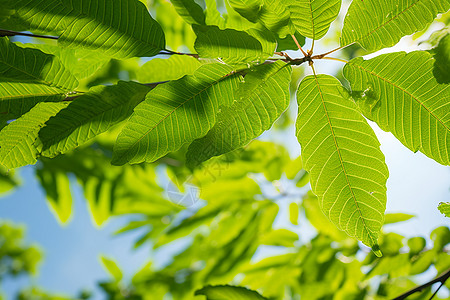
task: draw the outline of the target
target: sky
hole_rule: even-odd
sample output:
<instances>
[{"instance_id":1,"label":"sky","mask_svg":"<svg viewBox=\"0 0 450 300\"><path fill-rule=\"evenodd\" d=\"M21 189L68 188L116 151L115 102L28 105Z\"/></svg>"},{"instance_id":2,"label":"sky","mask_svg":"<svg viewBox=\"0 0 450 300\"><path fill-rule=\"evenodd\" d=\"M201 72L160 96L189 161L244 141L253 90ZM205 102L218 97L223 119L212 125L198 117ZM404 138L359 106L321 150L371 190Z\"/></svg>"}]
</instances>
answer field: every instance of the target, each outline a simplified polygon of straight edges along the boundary
<instances>
[{"instance_id":1,"label":"sky","mask_svg":"<svg viewBox=\"0 0 450 300\"><path fill-rule=\"evenodd\" d=\"M26 225L27 229L26 240L40 245L46 254L38 275L31 279L24 277L12 280L6 279L3 283L3 289L9 299L20 288L33 283L49 291L74 296L81 290L86 289L97 291L95 299L101 299L95 286L97 282L108 278L99 261L100 253L116 259L128 279L152 257L149 246L145 245L137 250L132 249L133 241L139 237L139 232L120 236L113 236L113 232L126 223L125 219L113 219L101 228L96 228L93 224L80 188L76 185L73 190L74 198L74 215L71 222L63 227L57 222L47 206L44 192L34 177L34 165L20 169L22 185L11 194L0 198L0 219ZM385 155L390 174L387 184L387 213L402 212L417 216L407 222L386 226L386 231L394 231L408 237L417 236L428 237L432 229L450 223L437 209L439 202L450 201L450 168L439 164L420 153L412 153L390 134L379 129L375 124L371 124L381 143L381 149ZM299 154L300 150L292 128L284 135L264 134L262 139L270 139L286 145L293 156ZM383 51L417 50L417 42L407 37L392 49ZM342 67L342 63L326 61L326 65L322 63L317 63L318 74ZM319 44L317 54L322 50ZM434 27L429 32L440 28Z\"/></svg>"}]
</instances>

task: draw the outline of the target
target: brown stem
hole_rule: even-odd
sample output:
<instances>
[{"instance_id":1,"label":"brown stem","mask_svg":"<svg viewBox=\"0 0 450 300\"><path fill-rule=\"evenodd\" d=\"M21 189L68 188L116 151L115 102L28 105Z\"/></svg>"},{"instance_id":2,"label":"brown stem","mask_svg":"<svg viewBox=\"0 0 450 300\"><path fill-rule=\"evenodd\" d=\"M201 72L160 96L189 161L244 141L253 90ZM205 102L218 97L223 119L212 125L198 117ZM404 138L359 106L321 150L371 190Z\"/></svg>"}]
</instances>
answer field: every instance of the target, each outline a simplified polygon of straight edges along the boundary
<instances>
[{"instance_id":1,"label":"brown stem","mask_svg":"<svg viewBox=\"0 0 450 300\"><path fill-rule=\"evenodd\" d=\"M419 292L435 283L440 282L442 286L450 276L450 269L447 270L440 275L434 279L424 284L412 289L397 297L392 300L401 300L405 299L409 296L417 292ZM430 299L432 299L437 292L438 291L436 291Z\"/></svg>"},{"instance_id":2,"label":"brown stem","mask_svg":"<svg viewBox=\"0 0 450 300\"><path fill-rule=\"evenodd\" d=\"M56 40L60 37L54 36L49 36L39 35L27 33L14 31L2 29L0 29L0 36L25 36L37 38L41 38L52 39Z\"/></svg>"},{"instance_id":3,"label":"brown stem","mask_svg":"<svg viewBox=\"0 0 450 300\"><path fill-rule=\"evenodd\" d=\"M291 35L292 38L299 49L303 54L305 56L307 56L307 54L303 49L296 38L295 35Z\"/></svg>"}]
</instances>

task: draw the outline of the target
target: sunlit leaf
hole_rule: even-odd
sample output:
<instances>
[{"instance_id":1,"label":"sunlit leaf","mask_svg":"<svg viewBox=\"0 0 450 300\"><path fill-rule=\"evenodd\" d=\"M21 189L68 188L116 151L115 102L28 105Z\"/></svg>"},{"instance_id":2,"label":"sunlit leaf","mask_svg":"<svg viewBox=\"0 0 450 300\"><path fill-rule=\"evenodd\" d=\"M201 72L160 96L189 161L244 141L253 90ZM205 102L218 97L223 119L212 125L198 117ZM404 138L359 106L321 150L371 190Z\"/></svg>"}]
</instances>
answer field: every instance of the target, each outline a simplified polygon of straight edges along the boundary
<instances>
[{"instance_id":1,"label":"sunlit leaf","mask_svg":"<svg viewBox=\"0 0 450 300\"><path fill-rule=\"evenodd\" d=\"M350 82L354 95L366 117L376 122L383 130L392 132L406 147L415 152L420 151L429 157L444 165L450 165L450 98L450 85L438 84L433 74L433 60L431 55L424 51L416 51L407 54L403 52L394 53L382 55L366 61L361 58L356 58L346 65L344 69L344 75Z\"/></svg>"},{"instance_id":2,"label":"sunlit leaf","mask_svg":"<svg viewBox=\"0 0 450 300\"><path fill-rule=\"evenodd\" d=\"M49 157L53 157L59 154L64 153L90 140L99 134L104 132L113 126L126 119L131 115L133 108L145 98L145 96L151 89L146 86L131 82L120 82L116 85L110 86L98 86L94 87L87 93L73 100L68 106L46 122L46 126L39 132L39 137L43 144L43 155Z\"/></svg>"},{"instance_id":3,"label":"sunlit leaf","mask_svg":"<svg viewBox=\"0 0 450 300\"><path fill-rule=\"evenodd\" d=\"M221 105L230 105L234 99L234 91L238 84L240 75L236 74L232 75L233 68L219 64L209 64L203 66L190 76L186 76L178 80L160 85L147 94L146 99L136 107L132 116L120 134L115 145L113 160L113 164L136 163L144 161L151 162L172 151L179 149L182 145L206 134L216 121L216 114Z\"/></svg>"},{"instance_id":4,"label":"sunlit leaf","mask_svg":"<svg viewBox=\"0 0 450 300\"><path fill-rule=\"evenodd\" d=\"M288 9L290 12L290 18L294 26L298 32L306 37L317 40L322 38L327 32L331 23L335 20L339 12L341 4L341 0L296 0L290 2Z\"/></svg>"},{"instance_id":5,"label":"sunlit leaf","mask_svg":"<svg viewBox=\"0 0 450 300\"><path fill-rule=\"evenodd\" d=\"M310 173L312 190L318 197L322 209L329 219L340 229L373 248L376 254L380 254L377 243L377 237L384 220L384 212L386 204L386 182L388 174L383 155L379 148L379 143L373 131L365 120L357 110L355 103L350 100L346 92L335 78L325 75L306 77L302 82L297 93L299 112L296 125L297 129L297 137L301 145L304 168Z\"/></svg>"},{"instance_id":6,"label":"sunlit leaf","mask_svg":"<svg viewBox=\"0 0 450 300\"><path fill-rule=\"evenodd\" d=\"M424 28L431 23L438 13L446 12L450 7L450 2L447 0L406 0L402 1L394 0L366 0L362 1L353 1L348 11L345 19L340 42L341 47L356 42L367 50L372 52L387 47L395 45L403 36L411 34Z\"/></svg>"},{"instance_id":7,"label":"sunlit leaf","mask_svg":"<svg viewBox=\"0 0 450 300\"><path fill-rule=\"evenodd\" d=\"M0 37L0 112L7 115L12 119L16 118L31 109L36 103L43 102L60 101L79 84L76 79L64 66L58 58L36 49L21 48L11 42L5 37Z\"/></svg>"},{"instance_id":8,"label":"sunlit leaf","mask_svg":"<svg viewBox=\"0 0 450 300\"><path fill-rule=\"evenodd\" d=\"M196 59L192 57L188 56L180 56L174 55L167 59L156 58L149 61L144 64L139 70L137 74L137 80L142 83L152 83L179 79L185 75L192 75L202 64Z\"/></svg>"},{"instance_id":9,"label":"sunlit leaf","mask_svg":"<svg viewBox=\"0 0 450 300\"><path fill-rule=\"evenodd\" d=\"M100 258L102 264L106 271L113 277L115 281L120 281L123 277L123 276L122 272L115 261L102 255Z\"/></svg>"},{"instance_id":10,"label":"sunlit leaf","mask_svg":"<svg viewBox=\"0 0 450 300\"><path fill-rule=\"evenodd\" d=\"M170 0L178 14L188 23L190 24L205 25L205 16L203 12L203 9L193 0Z\"/></svg>"},{"instance_id":11,"label":"sunlit leaf","mask_svg":"<svg viewBox=\"0 0 450 300\"><path fill-rule=\"evenodd\" d=\"M244 81L240 83L236 91L236 101L229 107L223 107L217 116L217 122L204 138L194 141L190 146L187 155L188 164L194 166L214 156L229 152L245 145L271 127L273 123L287 107L289 103L289 85L291 68L282 62L275 63L256 67L247 74Z\"/></svg>"},{"instance_id":12,"label":"sunlit leaf","mask_svg":"<svg viewBox=\"0 0 450 300\"><path fill-rule=\"evenodd\" d=\"M54 33L59 35L58 44L69 47L83 47L95 50L102 50L104 55L119 58L138 56L153 56L165 47L164 34L158 23L151 17L143 3L133 0L118 0L114 1L102 0L68 0L64 1L54 0L22 0L20 1L9 1L9 7L14 8L16 13L10 18L31 31Z\"/></svg>"},{"instance_id":13,"label":"sunlit leaf","mask_svg":"<svg viewBox=\"0 0 450 300\"><path fill-rule=\"evenodd\" d=\"M271 52L267 53L259 40L245 32L232 29L226 29L222 30L214 26L202 27L198 26L196 30L197 36L194 46L200 57L214 58L218 58L229 64L235 64L255 62L263 62L268 56L272 55L275 48L275 44L273 44L273 48Z\"/></svg>"},{"instance_id":14,"label":"sunlit leaf","mask_svg":"<svg viewBox=\"0 0 450 300\"><path fill-rule=\"evenodd\" d=\"M401 222L409 220L414 217L415 217L414 215L402 213L390 213L385 215L385 219L384 224L389 224Z\"/></svg>"},{"instance_id":15,"label":"sunlit leaf","mask_svg":"<svg viewBox=\"0 0 450 300\"><path fill-rule=\"evenodd\" d=\"M62 109L67 107L68 102L59 102L57 103L39 103L27 113L22 116L5 127L0 132L0 164L8 168L15 168L26 165L36 163L36 159L43 146L37 141L39 131L44 125L47 120L58 113Z\"/></svg>"},{"instance_id":16,"label":"sunlit leaf","mask_svg":"<svg viewBox=\"0 0 450 300\"><path fill-rule=\"evenodd\" d=\"M225 299L230 300L260 300L267 299L256 292L243 287L231 286L207 286L197 291L196 290L195 295L205 295L207 300L221 300Z\"/></svg>"}]
</instances>

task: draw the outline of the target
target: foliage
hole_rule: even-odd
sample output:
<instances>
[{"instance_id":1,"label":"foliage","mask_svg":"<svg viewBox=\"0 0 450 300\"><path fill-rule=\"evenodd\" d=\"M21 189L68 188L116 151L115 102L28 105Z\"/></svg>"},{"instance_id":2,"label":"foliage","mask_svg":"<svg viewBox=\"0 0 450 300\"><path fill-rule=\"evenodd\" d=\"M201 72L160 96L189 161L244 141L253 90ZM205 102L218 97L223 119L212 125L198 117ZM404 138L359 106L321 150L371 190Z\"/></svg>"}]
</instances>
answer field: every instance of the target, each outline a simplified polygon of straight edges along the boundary
<instances>
[{"instance_id":1,"label":"foliage","mask_svg":"<svg viewBox=\"0 0 450 300\"><path fill-rule=\"evenodd\" d=\"M117 233L144 228L145 233L134 246L150 243L156 252L178 240L187 243L166 267L155 269L149 264L134 276L132 282L125 283L119 266L110 258L100 258L113 279L100 285L112 300L126 295L134 299L170 297L189 300L196 292L213 299L222 293L230 295L249 291L235 285L245 285L268 298L345 299L389 299L415 285L410 277L434 267L440 272L449 267L448 251L449 233L445 226L432 232L433 247L427 247L421 236L406 240L400 235L383 231L383 225L407 220L413 216L400 214L385 216L388 170L379 142L366 118L388 131L413 152L420 151L441 165L450 165L450 136L449 38L447 26L429 40L433 50L389 53L365 59L361 55L395 45L402 37L426 29L437 15L450 10L449 0L353 0L344 19L339 48L320 54L313 53L316 41L323 38L338 15L342 1L306 0L151 1L147 7L138 0L69 0L0 0L0 140L1 192L12 188L17 182L6 170L34 164L36 175L46 193L50 207L62 224L72 217L71 176L81 185L95 225L101 226L112 216L133 216L133 220ZM292 96L297 99L296 137L301 147L301 156L292 160L283 146L253 140L272 128L284 134L282 122L292 123L287 111ZM328 74L317 74L313 64L342 49L356 57L345 63L341 81ZM280 208L285 208L294 227L309 221L318 235L300 243L297 232L275 225ZM283 248L283 253L254 262L255 253L266 246ZM40 39L46 43L22 44L13 40L20 34ZM308 63L313 73L298 82L301 65ZM278 187L284 184L296 185L294 197ZM302 56L294 59L284 52L298 47ZM312 40L310 50L304 51L305 38ZM266 194L266 188L279 190L276 196ZM27 292L39 298L39 288ZM143 66L140 57L152 57ZM438 208L447 215L447 203ZM306 193L309 180L312 192ZM431 293L429 288L420 297Z\"/></svg>"}]
</instances>

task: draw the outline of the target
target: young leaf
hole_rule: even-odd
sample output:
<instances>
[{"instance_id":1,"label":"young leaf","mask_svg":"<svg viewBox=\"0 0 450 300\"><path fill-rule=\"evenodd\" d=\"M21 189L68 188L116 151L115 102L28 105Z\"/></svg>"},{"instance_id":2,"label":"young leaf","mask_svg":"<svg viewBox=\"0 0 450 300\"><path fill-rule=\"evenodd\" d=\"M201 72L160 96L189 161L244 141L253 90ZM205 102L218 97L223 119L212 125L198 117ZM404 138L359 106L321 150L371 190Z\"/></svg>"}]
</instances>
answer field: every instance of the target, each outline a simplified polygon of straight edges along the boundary
<instances>
[{"instance_id":1,"label":"young leaf","mask_svg":"<svg viewBox=\"0 0 450 300\"><path fill-rule=\"evenodd\" d=\"M234 74L231 67L221 64L207 64L198 69L192 76L186 76L178 80L160 85L147 94L146 99L136 107L132 116L120 134L114 147L113 164L138 163L143 161L151 162L170 152L178 149L184 144L205 135L216 122L216 115L220 107L230 105L234 99L234 91L238 85L240 74Z\"/></svg>"},{"instance_id":2,"label":"young leaf","mask_svg":"<svg viewBox=\"0 0 450 300\"><path fill-rule=\"evenodd\" d=\"M220 286L207 286L195 292L195 295L205 295L207 300L221 300L225 299L230 300L262 300L267 299L255 291L250 290L244 287L224 285Z\"/></svg>"},{"instance_id":3,"label":"young leaf","mask_svg":"<svg viewBox=\"0 0 450 300\"><path fill-rule=\"evenodd\" d=\"M203 27L198 26L196 29L197 37L194 46L200 57L215 58L219 58L223 61L229 64L236 64L257 61L264 61L268 56L272 55L275 48L275 43L271 53L267 53L259 41L254 37L245 32L232 29L221 30L217 27L213 26Z\"/></svg>"},{"instance_id":4,"label":"young leaf","mask_svg":"<svg viewBox=\"0 0 450 300\"><path fill-rule=\"evenodd\" d=\"M389 213L391 214L386 214L385 217L384 225L389 224L401 222L409 220L415 217L414 215L401 213Z\"/></svg>"},{"instance_id":5,"label":"young leaf","mask_svg":"<svg viewBox=\"0 0 450 300\"><path fill-rule=\"evenodd\" d=\"M178 14L189 24L205 25L205 16L202 8L193 0L170 0Z\"/></svg>"},{"instance_id":6,"label":"young leaf","mask_svg":"<svg viewBox=\"0 0 450 300\"><path fill-rule=\"evenodd\" d=\"M280 61L275 63L259 66L250 71L245 77L245 81L240 83L236 92L236 96L238 100L229 107L223 107L217 116L217 122L206 136L193 142L190 146L186 155L188 165L194 166L212 157L226 153L245 145L271 127L273 123L287 107L289 103L289 88L291 67Z\"/></svg>"},{"instance_id":7,"label":"young leaf","mask_svg":"<svg viewBox=\"0 0 450 300\"><path fill-rule=\"evenodd\" d=\"M143 100L151 88L134 82L125 82L121 81L117 85L109 86L98 86L94 87L87 93L77 98L73 101L64 109L46 122L46 126L39 132L39 137L43 145L42 154L48 157L53 157L59 154L64 153L86 142L99 134L104 132L113 126L126 119L130 116L135 106Z\"/></svg>"},{"instance_id":8,"label":"young leaf","mask_svg":"<svg viewBox=\"0 0 450 300\"><path fill-rule=\"evenodd\" d=\"M60 35L58 41L61 45L71 47L82 47L94 50L100 49L104 55L117 58L126 58L136 56L153 56L165 47L164 34L158 23L152 19L144 4L139 1L131 0L67 0L63 1L55 0L24 0L20 1L10 1L10 8L15 9L15 14L9 18L17 22L29 30L50 33L56 33Z\"/></svg>"},{"instance_id":9,"label":"young leaf","mask_svg":"<svg viewBox=\"0 0 450 300\"><path fill-rule=\"evenodd\" d=\"M298 32L307 37L316 40L321 39L327 32L331 23L335 20L339 12L341 4L341 0L296 0L291 2L288 8L290 12L290 16L292 23Z\"/></svg>"},{"instance_id":10,"label":"young leaf","mask_svg":"<svg viewBox=\"0 0 450 300\"><path fill-rule=\"evenodd\" d=\"M431 23L438 13L446 12L450 7L450 0L406 0L402 1L394 0L365 0L363 1L353 1L348 11L345 19L340 42L341 46L345 46L357 42L368 51L373 52L383 48L395 45L402 37L423 29L430 23Z\"/></svg>"},{"instance_id":11,"label":"young leaf","mask_svg":"<svg viewBox=\"0 0 450 300\"><path fill-rule=\"evenodd\" d=\"M297 130L297 137L301 145L304 168L310 173L312 190L318 197L321 209L334 224L349 235L355 237L373 249L377 255L381 255L377 243L377 237L383 223L386 203L386 183L388 172L383 155L379 148L379 143L373 131L365 120L357 110L355 103L350 100L346 92L335 78L327 75L307 76L302 82L297 93L299 112L296 124Z\"/></svg>"},{"instance_id":12,"label":"young leaf","mask_svg":"<svg viewBox=\"0 0 450 300\"><path fill-rule=\"evenodd\" d=\"M41 145L35 143L39 131L50 117L56 115L59 111L67 106L68 102L58 102L56 103L39 103L27 113L22 116L5 127L0 132L0 164L8 168L15 168L26 165L36 163L36 158L41 146Z\"/></svg>"},{"instance_id":13,"label":"young leaf","mask_svg":"<svg viewBox=\"0 0 450 300\"><path fill-rule=\"evenodd\" d=\"M445 202L447 203L441 202L438 207L439 211L447 217L450 218L450 202Z\"/></svg>"},{"instance_id":14,"label":"young leaf","mask_svg":"<svg viewBox=\"0 0 450 300\"><path fill-rule=\"evenodd\" d=\"M429 157L444 165L450 165L450 103L450 85L438 84L433 74L433 67L434 61L430 53L423 51L416 51L408 54L401 52L382 55L366 61L361 58L352 59L344 68L344 75L349 81L361 108L366 117L376 122L383 130L392 132L406 147L415 152L420 151Z\"/></svg>"}]
</instances>

